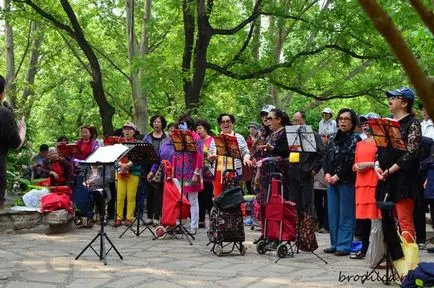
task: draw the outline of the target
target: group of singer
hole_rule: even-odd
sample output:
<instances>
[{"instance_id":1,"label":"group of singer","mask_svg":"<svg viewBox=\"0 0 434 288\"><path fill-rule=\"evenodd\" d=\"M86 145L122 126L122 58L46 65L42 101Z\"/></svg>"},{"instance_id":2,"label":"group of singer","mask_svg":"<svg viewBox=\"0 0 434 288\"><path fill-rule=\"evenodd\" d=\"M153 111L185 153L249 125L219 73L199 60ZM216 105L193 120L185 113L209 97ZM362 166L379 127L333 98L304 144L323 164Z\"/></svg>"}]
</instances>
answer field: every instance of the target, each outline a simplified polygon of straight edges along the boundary
<instances>
[{"instance_id":1,"label":"group of singer","mask_svg":"<svg viewBox=\"0 0 434 288\"><path fill-rule=\"evenodd\" d=\"M317 231L330 234L330 247L323 251L338 256L350 255L351 259L364 259L367 253L372 220L377 220L382 218L379 202L393 202L399 231L408 242L418 242L419 248L434 252L434 248L426 247L426 222L425 213L430 209L432 220L434 215L434 171L434 160L431 148L434 141L434 124L420 103L420 118L414 110L415 94L411 88L401 88L387 91L385 97L391 115L382 115L399 123L400 136L405 144L405 150L393 146L379 147L370 124L371 120L381 118L379 114L372 112L360 116L350 108L341 108L333 118L333 109L325 108L322 112L322 120L314 127L315 152L291 151L292 143L288 143L285 125L308 125L306 112L296 110L291 117L284 111L271 105L264 105L259 114L263 123L252 122L248 125L249 135L245 137L236 132L236 117L224 112L216 118L219 133L235 137L238 144L240 158L218 155L212 128L214 122L203 119L196 121L189 115L180 115L175 123L168 123L163 115L153 115L150 119L151 132L143 137L133 123L127 123L113 135L121 138L120 142L142 142L152 144L158 157L158 162L150 165L141 165L125 157L112 169L115 176L108 179L110 190L105 221L113 219L113 226L130 225L137 213L141 215L146 212L146 224L156 226L160 224L164 196L163 192L165 177L161 162L166 159L173 166L173 176L183 185L182 190L190 202L190 233L194 235L199 228L206 228L206 219L213 205L213 198L224 191L224 170L231 169L236 170L236 176L243 184L247 193L254 194L259 205L259 221L263 224L267 193L273 172L282 174L283 197L296 204L298 213L307 213L315 218ZM104 143L98 140L95 127L87 125L81 127L81 138L76 142L80 152L71 159L62 159L55 149L42 145L34 167L44 175L51 178L54 185L68 185L73 182L75 176L70 167L77 167L74 160L83 160ZM172 134L174 130L191 132L195 148L194 152L175 151ZM84 181L93 190L102 184L97 173L90 173ZM93 212L97 196L91 194L87 224L93 225ZM355 254L350 254L355 236L362 241L361 249ZM58 143L68 141L63 137Z\"/></svg>"}]
</instances>

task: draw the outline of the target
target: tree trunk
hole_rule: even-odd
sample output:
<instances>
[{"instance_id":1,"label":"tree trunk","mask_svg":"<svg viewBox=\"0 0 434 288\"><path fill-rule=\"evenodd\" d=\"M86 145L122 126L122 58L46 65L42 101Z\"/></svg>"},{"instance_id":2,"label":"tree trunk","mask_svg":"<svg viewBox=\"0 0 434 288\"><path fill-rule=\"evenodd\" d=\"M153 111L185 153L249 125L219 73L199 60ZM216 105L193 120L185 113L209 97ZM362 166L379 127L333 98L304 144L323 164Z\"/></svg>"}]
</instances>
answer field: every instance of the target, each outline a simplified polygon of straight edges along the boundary
<instances>
[{"instance_id":1,"label":"tree trunk","mask_svg":"<svg viewBox=\"0 0 434 288\"><path fill-rule=\"evenodd\" d=\"M139 76L141 91L140 97L138 100L136 111L142 120L143 124L143 133L148 133L148 121L149 117L148 110L148 93L144 87L145 71L145 67L141 66L139 69ZM140 46L140 54L142 57L150 52L149 49L149 40L150 36L149 29L149 25L151 18L152 0L145 0L144 7L144 16L142 22L142 32Z\"/></svg>"},{"instance_id":2,"label":"tree trunk","mask_svg":"<svg viewBox=\"0 0 434 288\"><path fill-rule=\"evenodd\" d=\"M206 11L207 11L205 0L199 0L199 4L197 8L198 14L198 35L194 53L194 75L193 77L191 93L188 98L187 105L187 109L190 110L196 108L199 103L201 89L203 85L205 77L206 72L207 56L207 51L212 35L210 26L208 22L209 18Z\"/></svg>"},{"instance_id":3,"label":"tree trunk","mask_svg":"<svg viewBox=\"0 0 434 288\"><path fill-rule=\"evenodd\" d=\"M128 53L130 76L131 98L132 98L134 121L139 131L144 132L146 125L142 116L143 112L141 108L143 108L141 104L141 98L142 93L141 88L141 83L138 70L134 68L134 61L138 58L139 54L136 35L135 30L135 0L126 0L126 15L127 29L128 49Z\"/></svg>"},{"instance_id":4,"label":"tree trunk","mask_svg":"<svg viewBox=\"0 0 434 288\"><path fill-rule=\"evenodd\" d=\"M182 63L182 77L185 103L186 107L189 107L190 100L192 92L192 79L191 65L194 43L194 34L195 30L194 21L194 17L192 11L194 4L194 0L183 0L183 11L184 33L185 39L183 56Z\"/></svg>"},{"instance_id":5,"label":"tree trunk","mask_svg":"<svg viewBox=\"0 0 434 288\"><path fill-rule=\"evenodd\" d=\"M101 116L103 131L104 135L106 136L110 135L113 131L113 125L112 121L115 111L114 107L108 102L104 93L102 75L99 63L97 58L92 48L85 38L84 34L80 25L72 8L67 0L61 0L61 4L69 19L74 30L74 38L76 39L77 43L84 53L89 61L91 72L92 77L92 81L90 82L95 100L99 108L99 112Z\"/></svg>"},{"instance_id":6,"label":"tree trunk","mask_svg":"<svg viewBox=\"0 0 434 288\"><path fill-rule=\"evenodd\" d=\"M34 92L32 87L34 83L35 78L37 71L37 67L39 59L40 54L40 50L43 39L44 34L38 23L32 20L31 25L31 34L33 39L32 41L29 59L28 67L25 79L25 86L23 92L23 96L22 103L21 107L24 107L23 112L27 119L30 114L34 98L33 99Z\"/></svg>"},{"instance_id":7,"label":"tree trunk","mask_svg":"<svg viewBox=\"0 0 434 288\"><path fill-rule=\"evenodd\" d=\"M6 59L6 88L9 101L12 107L16 106L16 94L15 73L15 66L14 49L13 34L13 30L9 20L11 16L12 11L11 10L11 4L10 0L4 0L5 12L7 15L5 18L5 37Z\"/></svg>"}]
</instances>

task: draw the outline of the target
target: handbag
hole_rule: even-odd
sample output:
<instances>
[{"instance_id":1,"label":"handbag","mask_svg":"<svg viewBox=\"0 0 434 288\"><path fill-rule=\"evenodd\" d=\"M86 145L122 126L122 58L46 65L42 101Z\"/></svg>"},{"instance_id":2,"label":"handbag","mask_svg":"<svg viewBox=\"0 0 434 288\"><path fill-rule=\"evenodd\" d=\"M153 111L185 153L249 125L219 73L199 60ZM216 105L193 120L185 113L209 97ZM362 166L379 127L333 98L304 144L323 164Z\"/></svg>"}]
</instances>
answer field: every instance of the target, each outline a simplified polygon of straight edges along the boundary
<instances>
[{"instance_id":1,"label":"handbag","mask_svg":"<svg viewBox=\"0 0 434 288\"><path fill-rule=\"evenodd\" d=\"M407 231L403 231L400 236L401 244L402 249L404 254L404 257L398 260L394 261L394 265L399 275L404 276L406 276L410 270L414 270L417 266L419 262L419 253L418 246L415 242L413 236ZM413 240L413 243L408 243L402 235L405 233L408 233Z\"/></svg>"},{"instance_id":2,"label":"handbag","mask_svg":"<svg viewBox=\"0 0 434 288\"><path fill-rule=\"evenodd\" d=\"M318 245L315 234L313 216L305 212L303 212L298 219L299 223L297 223L298 227L299 233L297 241L297 246L301 251L311 252L315 251L318 247Z\"/></svg>"},{"instance_id":3,"label":"handbag","mask_svg":"<svg viewBox=\"0 0 434 288\"><path fill-rule=\"evenodd\" d=\"M372 219L371 230L369 240L369 246L366 255L366 260L368 263L370 268L375 268L377 265L383 258L385 254L385 247L382 227L382 223L380 219Z\"/></svg>"},{"instance_id":4,"label":"handbag","mask_svg":"<svg viewBox=\"0 0 434 288\"><path fill-rule=\"evenodd\" d=\"M160 164L155 174L151 180L152 182L159 183L162 181L162 173L164 166L164 164Z\"/></svg>"}]
</instances>

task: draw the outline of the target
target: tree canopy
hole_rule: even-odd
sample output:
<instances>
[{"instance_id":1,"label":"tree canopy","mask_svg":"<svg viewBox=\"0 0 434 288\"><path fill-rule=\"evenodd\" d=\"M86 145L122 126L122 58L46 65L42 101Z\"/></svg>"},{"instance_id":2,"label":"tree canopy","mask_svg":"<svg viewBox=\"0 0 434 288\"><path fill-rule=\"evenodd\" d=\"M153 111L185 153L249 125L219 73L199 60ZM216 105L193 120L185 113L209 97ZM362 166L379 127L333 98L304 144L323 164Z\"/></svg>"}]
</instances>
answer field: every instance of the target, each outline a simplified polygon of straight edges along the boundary
<instances>
[{"instance_id":1,"label":"tree canopy","mask_svg":"<svg viewBox=\"0 0 434 288\"><path fill-rule=\"evenodd\" d=\"M128 120L138 122L142 133L147 131L148 115L159 113L173 121L180 113L192 113L195 117L208 119L216 127L216 117L222 112L232 112L237 118L237 131L245 132L248 121L258 121L260 107L265 104L273 104L290 113L299 110L307 111L308 121L315 126L324 107L338 108L349 107L360 113L372 111L384 115L388 113L383 91L410 85L403 68L373 22L365 12L364 1L272 0L164 0L160 1L142 0L60 0L6 0L0 16L4 21L4 32L0 36L3 42L0 74L8 75L8 97L15 106L18 114L27 115L31 140L36 143L54 143L57 136L66 135L71 139L77 138L80 126L86 123L95 124L101 133L108 134ZM383 1L378 2L391 18L425 76L434 72L434 43L429 24L433 17L421 18L414 2L421 3L432 15L433 5L431 1Z\"/></svg>"}]
</instances>

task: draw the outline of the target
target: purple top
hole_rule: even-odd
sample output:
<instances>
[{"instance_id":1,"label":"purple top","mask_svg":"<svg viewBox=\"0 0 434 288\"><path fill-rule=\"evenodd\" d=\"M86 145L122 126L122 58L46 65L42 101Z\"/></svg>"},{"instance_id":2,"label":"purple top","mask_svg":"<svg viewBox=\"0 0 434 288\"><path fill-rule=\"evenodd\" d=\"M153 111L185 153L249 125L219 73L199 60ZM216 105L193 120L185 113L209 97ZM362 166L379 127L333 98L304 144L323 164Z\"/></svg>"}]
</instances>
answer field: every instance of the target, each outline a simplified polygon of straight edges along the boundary
<instances>
[{"instance_id":1,"label":"purple top","mask_svg":"<svg viewBox=\"0 0 434 288\"><path fill-rule=\"evenodd\" d=\"M161 142L159 151L157 153L157 157L158 155L159 162L152 165L151 170L154 173L154 175L163 159L172 162L173 157L174 153L174 147L170 139L166 138Z\"/></svg>"}]
</instances>

